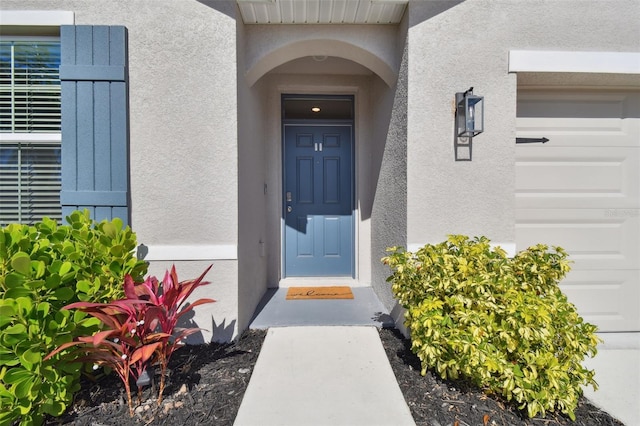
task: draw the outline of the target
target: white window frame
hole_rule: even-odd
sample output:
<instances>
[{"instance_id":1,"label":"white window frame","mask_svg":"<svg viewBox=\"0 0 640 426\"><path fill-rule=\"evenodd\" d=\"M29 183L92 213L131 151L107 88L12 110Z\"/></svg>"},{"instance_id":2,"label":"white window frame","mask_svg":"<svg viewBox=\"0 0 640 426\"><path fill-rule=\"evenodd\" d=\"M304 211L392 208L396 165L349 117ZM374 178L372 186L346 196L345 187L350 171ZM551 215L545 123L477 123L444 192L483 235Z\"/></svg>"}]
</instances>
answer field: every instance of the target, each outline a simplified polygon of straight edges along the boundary
<instances>
[{"instance_id":1,"label":"white window frame","mask_svg":"<svg viewBox=\"0 0 640 426\"><path fill-rule=\"evenodd\" d=\"M0 10L0 21L3 27L0 33L0 37L16 41L26 41L30 40L47 41L59 41L59 37L40 34L49 34L52 32L59 32L60 25L73 25L75 21L74 13L70 11L44 11L30 10L26 11L16 10L12 11L4 10ZM18 133L0 132L0 146L4 144L25 143L52 144L60 146L61 142L61 131L49 133Z\"/></svg>"}]
</instances>

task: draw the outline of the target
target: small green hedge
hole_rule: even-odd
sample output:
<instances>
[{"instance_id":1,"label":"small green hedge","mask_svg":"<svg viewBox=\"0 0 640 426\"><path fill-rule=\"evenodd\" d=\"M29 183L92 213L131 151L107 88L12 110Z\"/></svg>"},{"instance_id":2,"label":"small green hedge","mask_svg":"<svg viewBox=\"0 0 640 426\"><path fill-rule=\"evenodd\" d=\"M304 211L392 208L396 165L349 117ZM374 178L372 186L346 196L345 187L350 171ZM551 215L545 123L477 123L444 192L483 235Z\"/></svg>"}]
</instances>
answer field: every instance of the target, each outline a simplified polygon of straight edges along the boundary
<instances>
[{"instance_id":1,"label":"small green hedge","mask_svg":"<svg viewBox=\"0 0 640 426\"><path fill-rule=\"evenodd\" d=\"M557 285L570 269L567 253L557 246L551 251L546 245L537 245L520 252L511 260L501 248L491 248L488 239L483 237L472 239L459 235L450 237L443 243L425 246L414 253L395 247L388 249L389 255L381 260L391 268L393 273L388 279L399 302L406 310L406 325L411 334L412 348L422 362L422 375L429 369L435 370L444 378L465 377L479 387L513 401L531 417L558 409L575 420L574 411L582 392L581 385L590 385L597 388L593 372L581 366L586 355L595 356L598 342L595 326L584 322Z\"/></svg>"},{"instance_id":2,"label":"small green hedge","mask_svg":"<svg viewBox=\"0 0 640 426\"><path fill-rule=\"evenodd\" d=\"M0 408L0 425L7 425L17 421L24 425L41 424L45 414L57 416L62 414L79 388L80 364L64 362L61 354L43 362L44 357L62 344L71 341L75 336L89 335L98 330L98 321L81 312L71 312L61 307L77 301L107 302L123 296L122 285L126 273L141 282L148 266L135 258L136 237L129 227L123 228L121 219L97 223L91 220L88 212L76 211L66 218L69 225L60 226L54 221L47 218L33 225L11 224L0 230Z\"/></svg>"}]
</instances>

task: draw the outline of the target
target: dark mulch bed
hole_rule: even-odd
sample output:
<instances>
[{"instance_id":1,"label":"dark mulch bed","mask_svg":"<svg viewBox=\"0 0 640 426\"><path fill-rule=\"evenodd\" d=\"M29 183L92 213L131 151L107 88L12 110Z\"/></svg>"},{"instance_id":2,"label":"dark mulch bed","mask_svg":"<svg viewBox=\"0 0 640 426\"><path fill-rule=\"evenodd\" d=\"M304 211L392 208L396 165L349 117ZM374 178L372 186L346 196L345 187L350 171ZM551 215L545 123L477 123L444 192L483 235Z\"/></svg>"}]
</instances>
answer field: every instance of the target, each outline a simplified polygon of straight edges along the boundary
<instances>
[{"instance_id":1,"label":"dark mulch bed","mask_svg":"<svg viewBox=\"0 0 640 426\"><path fill-rule=\"evenodd\" d=\"M425 376L420 375L421 368L419 359L410 350L411 343L403 338L397 330L382 330L380 334L384 347L405 399L418 426L474 426L478 425L543 426L571 425L576 426L623 425L608 414L590 404L586 399L582 398L575 412L576 422L571 421L568 417L557 414L548 414L543 418L527 419L525 413L518 412L517 407L503 401L487 396L479 390L462 381L443 380L429 370Z\"/></svg>"},{"instance_id":2,"label":"dark mulch bed","mask_svg":"<svg viewBox=\"0 0 640 426\"><path fill-rule=\"evenodd\" d=\"M113 376L105 377L95 382L85 379L73 405L63 417L48 420L46 424L87 425L116 425L120 426L137 425L232 425L248 383L266 333L262 331L253 330L245 333L236 344L215 344L183 347L175 353L170 364L171 375L168 380L162 404L158 407L151 389L146 390L133 418L129 414L121 383ZM582 425L623 425L583 399L576 410L577 422L560 415L549 415L545 418L527 419L512 406L502 401L490 398L462 382L444 381L428 372L426 376L421 376L419 359L410 351L410 342L404 339L397 330L381 330L380 335L398 382L418 426L535 425Z\"/></svg>"},{"instance_id":3,"label":"dark mulch bed","mask_svg":"<svg viewBox=\"0 0 640 426\"><path fill-rule=\"evenodd\" d=\"M83 378L81 391L77 395L73 406L60 418L48 420L47 425L61 424L82 426L177 425L232 425L237 413L266 334L265 331L249 330L236 343L228 344L213 343L204 345L185 346L174 353L169 364L170 375L167 381L162 403L158 406L156 402L157 392L149 387L143 392L142 403L137 407L134 418L129 417L129 411L122 383L114 374L94 382Z\"/></svg>"}]
</instances>

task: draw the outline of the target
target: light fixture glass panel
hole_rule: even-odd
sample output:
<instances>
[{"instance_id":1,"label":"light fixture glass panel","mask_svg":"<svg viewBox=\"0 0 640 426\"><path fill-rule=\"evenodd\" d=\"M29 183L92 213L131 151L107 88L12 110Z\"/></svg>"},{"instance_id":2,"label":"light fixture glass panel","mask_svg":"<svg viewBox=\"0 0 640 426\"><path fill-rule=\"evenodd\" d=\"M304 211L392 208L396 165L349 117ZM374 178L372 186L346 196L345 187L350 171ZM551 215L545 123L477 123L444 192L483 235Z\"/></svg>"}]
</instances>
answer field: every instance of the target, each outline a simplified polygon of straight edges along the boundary
<instances>
[{"instance_id":1,"label":"light fixture glass panel","mask_svg":"<svg viewBox=\"0 0 640 426\"><path fill-rule=\"evenodd\" d=\"M470 94L466 94L458 103L457 108L457 135L460 137L472 137L484 131L484 118L483 97Z\"/></svg>"},{"instance_id":2,"label":"light fixture glass panel","mask_svg":"<svg viewBox=\"0 0 640 426\"><path fill-rule=\"evenodd\" d=\"M468 96L467 99L467 122L466 129L468 133L477 134L483 131L483 104L482 97Z\"/></svg>"}]
</instances>

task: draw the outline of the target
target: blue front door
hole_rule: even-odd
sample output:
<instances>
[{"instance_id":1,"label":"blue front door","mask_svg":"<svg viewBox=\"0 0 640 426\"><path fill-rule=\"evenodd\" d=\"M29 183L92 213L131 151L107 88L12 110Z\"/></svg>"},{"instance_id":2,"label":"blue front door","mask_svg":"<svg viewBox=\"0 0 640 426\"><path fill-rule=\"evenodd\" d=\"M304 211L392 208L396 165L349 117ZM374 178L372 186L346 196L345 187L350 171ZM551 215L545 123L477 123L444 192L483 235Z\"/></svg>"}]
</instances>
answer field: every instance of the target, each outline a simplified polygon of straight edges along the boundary
<instances>
[{"instance_id":1,"label":"blue front door","mask_svg":"<svg viewBox=\"0 0 640 426\"><path fill-rule=\"evenodd\" d=\"M352 125L284 125L284 215L285 221L284 250L285 254L284 273L285 277L316 276L353 276L354 240L353 224L352 153Z\"/></svg>"}]
</instances>

